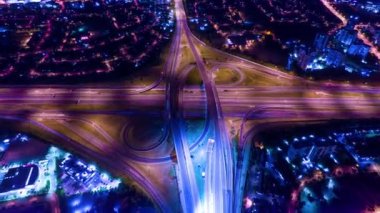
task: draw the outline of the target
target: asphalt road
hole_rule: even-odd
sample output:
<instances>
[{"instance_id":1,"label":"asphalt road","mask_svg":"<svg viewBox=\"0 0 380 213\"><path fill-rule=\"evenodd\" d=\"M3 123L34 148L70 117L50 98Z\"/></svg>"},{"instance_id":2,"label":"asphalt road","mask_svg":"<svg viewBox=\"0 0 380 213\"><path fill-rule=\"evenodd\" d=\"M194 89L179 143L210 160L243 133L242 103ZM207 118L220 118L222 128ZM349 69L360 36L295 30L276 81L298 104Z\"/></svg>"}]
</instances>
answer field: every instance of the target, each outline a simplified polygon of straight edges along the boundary
<instances>
[{"instance_id":1,"label":"asphalt road","mask_svg":"<svg viewBox=\"0 0 380 213\"><path fill-rule=\"evenodd\" d=\"M24 85L0 87L0 118L4 120L15 120L33 125L61 139L62 143L76 150L89 158L102 163L106 168L133 179L154 201L163 212L171 212L173 199L167 196L157 181L145 177L146 169L135 164L150 166L173 163L170 156L153 157L131 151L121 145L98 123L82 117L84 115L119 115L148 114L153 117L163 116L175 148L178 188L178 195L183 212L229 212L238 211L242 199L241 190L244 180L237 177L244 176L244 167L237 168L233 155L225 117L242 119L244 123L250 120L266 121L321 120L325 119L380 118L380 87L329 82L312 82L242 58L237 57L207 46L193 35L187 25L187 19L181 0L176 0L175 12L177 21L176 30L161 77L148 86L102 85L98 86L82 85ZM212 61L213 67L226 67L236 70L243 69L277 82L298 82L294 85L288 84L281 86L243 86L235 84L216 85L211 75L212 70L207 67L199 51L203 46L227 59L224 61ZM207 157L207 174L205 178L205 191L200 191L195 178L194 167L191 156L195 152L198 141L207 141L206 135L211 135L215 141L214 147ZM204 118L204 111L206 111L206 124L203 132L195 145L189 145L184 133L184 118ZM90 142L89 144L82 144L39 121L39 119L57 120L59 124ZM205 86L196 85L192 86L185 85L186 76L193 68L197 69ZM95 136L82 128L75 128L70 125L69 120L79 121L93 128L102 138ZM189 61L185 69L180 70L179 66L186 47L191 51L194 61ZM207 195L205 201L200 200L200 192ZM249 146L243 145L245 154ZM185 39L185 45L180 42ZM241 135L245 134L242 130Z\"/></svg>"}]
</instances>

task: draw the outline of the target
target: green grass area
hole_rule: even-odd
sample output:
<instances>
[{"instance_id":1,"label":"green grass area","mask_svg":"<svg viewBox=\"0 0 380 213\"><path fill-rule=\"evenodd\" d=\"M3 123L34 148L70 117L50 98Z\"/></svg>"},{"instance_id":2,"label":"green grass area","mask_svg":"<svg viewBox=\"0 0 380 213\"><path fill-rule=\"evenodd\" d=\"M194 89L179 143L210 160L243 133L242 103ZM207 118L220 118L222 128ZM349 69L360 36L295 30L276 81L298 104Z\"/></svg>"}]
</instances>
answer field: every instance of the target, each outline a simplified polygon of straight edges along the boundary
<instances>
[{"instance_id":1,"label":"green grass area","mask_svg":"<svg viewBox=\"0 0 380 213\"><path fill-rule=\"evenodd\" d=\"M203 46L202 44L198 44L197 47L202 57L206 60L224 61L225 61L229 58L227 57L229 56L223 55L213 50L207 46Z\"/></svg>"},{"instance_id":2,"label":"green grass area","mask_svg":"<svg viewBox=\"0 0 380 213\"><path fill-rule=\"evenodd\" d=\"M134 148L139 149L146 149L155 145L158 144L165 134L166 133L166 129L164 120L157 118L152 119L151 117L146 116L140 117L132 118L127 127L123 132L124 136L124 141Z\"/></svg>"},{"instance_id":3,"label":"green grass area","mask_svg":"<svg viewBox=\"0 0 380 213\"><path fill-rule=\"evenodd\" d=\"M257 73L253 73L253 72L248 70L242 69L242 70L245 75L245 77L242 83L242 86L278 86L283 85L288 82L277 80L272 79L274 78L269 78L264 76Z\"/></svg>"},{"instance_id":4,"label":"green grass area","mask_svg":"<svg viewBox=\"0 0 380 213\"><path fill-rule=\"evenodd\" d=\"M43 123L50 128L55 130L63 134L67 137L84 146L88 149L92 150L92 151L100 153L102 152L101 148L90 143L92 142L87 140L84 137L74 132L70 129L64 126L56 120L44 120ZM68 147L64 147L65 149Z\"/></svg>"},{"instance_id":5,"label":"green grass area","mask_svg":"<svg viewBox=\"0 0 380 213\"><path fill-rule=\"evenodd\" d=\"M117 141L121 143L122 143L121 138L121 134L125 125L130 121L130 118L126 116L108 115L90 115L86 118L96 123L113 138Z\"/></svg>"},{"instance_id":6,"label":"green grass area","mask_svg":"<svg viewBox=\"0 0 380 213\"><path fill-rule=\"evenodd\" d=\"M234 71L230 69L226 68L220 68L212 75L215 76L214 80L216 84L229 84L237 82L239 79L239 74Z\"/></svg>"},{"instance_id":7,"label":"green grass area","mask_svg":"<svg viewBox=\"0 0 380 213\"><path fill-rule=\"evenodd\" d=\"M182 48L180 60L178 68L178 70L183 70L187 66L190 64L195 64L194 59L194 58L191 51L190 50L187 46L185 46Z\"/></svg>"},{"instance_id":8,"label":"green grass area","mask_svg":"<svg viewBox=\"0 0 380 213\"><path fill-rule=\"evenodd\" d=\"M186 85L201 85L203 82L199 72L199 71L195 68L191 70L188 75L186 79Z\"/></svg>"},{"instance_id":9,"label":"green grass area","mask_svg":"<svg viewBox=\"0 0 380 213\"><path fill-rule=\"evenodd\" d=\"M187 45L187 40L185 36L183 34L181 37L181 45L180 50L181 56L179 62L178 70L182 70L186 68L185 67L193 63L194 65L195 61L193 55L190 48Z\"/></svg>"},{"instance_id":10,"label":"green grass area","mask_svg":"<svg viewBox=\"0 0 380 213\"><path fill-rule=\"evenodd\" d=\"M99 139L107 143L108 141L107 139L90 124L83 121L74 119L75 120L66 120L66 123L69 124L74 128L78 128L83 130L89 133Z\"/></svg>"}]
</instances>

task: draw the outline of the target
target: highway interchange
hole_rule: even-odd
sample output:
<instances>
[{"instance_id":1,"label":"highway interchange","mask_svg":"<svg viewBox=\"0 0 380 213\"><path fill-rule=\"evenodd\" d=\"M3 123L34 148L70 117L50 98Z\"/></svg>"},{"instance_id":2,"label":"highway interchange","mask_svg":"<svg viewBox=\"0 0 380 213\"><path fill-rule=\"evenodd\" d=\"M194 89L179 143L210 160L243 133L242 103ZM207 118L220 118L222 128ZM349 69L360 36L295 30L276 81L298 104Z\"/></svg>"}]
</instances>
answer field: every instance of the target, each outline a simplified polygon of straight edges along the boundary
<instances>
[{"instance_id":1,"label":"highway interchange","mask_svg":"<svg viewBox=\"0 0 380 213\"><path fill-rule=\"evenodd\" d=\"M1 118L4 123L9 123L47 140L97 162L107 169L133 182L148 195L162 212L239 212L242 201L242 186L244 186L244 163L238 164L233 147L231 131L231 121L239 123L240 129L237 146L243 161L250 144L248 136L259 131L250 127L267 123L359 118L371 118L380 117L380 87L364 85L352 85L348 83L315 82L300 78L223 52L209 47L192 34L187 24L186 14L181 0L175 0L176 29L161 78L147 86L109 85L46 85L4 86L0 88ZM145 151L132 150L124 145L119 132L128 122L128 117L143 115L164 120L165 131L170 132L163 139L159 146ZM267 79L269 83L260 85L216 84L211 74L218 68L227 68L246 71ZM206 120L203 132L195 143L190 144L184 130L184 120L193 118ZM198 173L192 156L198 154L200 143L206 143L209 148L205 165L207 171L202 183L197 180ZM186 76L190 70L196 68L203 82L203 86L195 85L185 85ZM176 172L176 178L169 180L168 172L173 168ZM201 54L206 51L216 56L205 57ZM186 51L191 54L190 60L184 56ZM175 159L172 152L174 147Z\"/></svg>"}]
</instances>

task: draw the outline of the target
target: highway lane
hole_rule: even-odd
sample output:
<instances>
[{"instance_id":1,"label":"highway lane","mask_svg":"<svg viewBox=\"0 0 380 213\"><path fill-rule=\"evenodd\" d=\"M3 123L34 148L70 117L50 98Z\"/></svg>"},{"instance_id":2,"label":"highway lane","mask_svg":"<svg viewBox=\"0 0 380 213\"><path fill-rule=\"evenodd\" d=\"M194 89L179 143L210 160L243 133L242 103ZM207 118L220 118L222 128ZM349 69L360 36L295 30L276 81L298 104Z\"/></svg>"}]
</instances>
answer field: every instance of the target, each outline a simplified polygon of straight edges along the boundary
<instances>
[{"instance_id":1,"label":"highway lane","mask_svg":"<svg viewBox=\"0 0 380 213\"><path fill-rule=\"evenodd\" d=\"M0 98L10 98L37 97L48 96L59 97L64 96L68 98L87 97L97 98L100 97L106 97L113 98L116 100L130 97L151 95L154 94L164 94L166 89L166 88L161 85L143 93L130 93L130 89L122 88L116 88L118 89L110 88L82 87L78 86L76 89L54 88L32 88L28 87L10 88L0 88ZM353 92L371 94L380 93L380 89L378 87L374 87L363 85L350 85L348 84L338 85L330 83L326 83L322 84L309 84L293 86L249 86L227 85L217 85L217 92L251 92L251 95L267 91L268 92L278 92L282 91L287 92L307 92L318 91L327 93L336 92ZM184 86L185 92L201 93L205 92L197 86L187 86Z\"/></svg>"},{"instance_id":2,"label":"highway lane","mask_svg":"<svg viewBox=\"0 0 380 213\"><path fill-rule=\"evenodd\" d=\"M181 115L178 104L179 102L180 85L177 77L178 60L180 56L180 45L183 28L183 22L182 20L184 16L183 11L178 9L178 0L176 0L175 4L176 26L176 30L173 43L175 46L174 50L176 51L169 59L170 66L168 71L166 93L166 108L167 116L171 129L172 137L177 158L177 176L180 198L183 212L187 213L197 212L200 204L198 188L196 183L194 169L190 155L190 150L188 145L181 133Z\"/></svg>"},{"instance_id":3,"label":"highway lane","mask_svg":"<svg viewBox=\"0 0 380 213\"><path fill-rule=\"evenodd\" d=\"M377 105L380 101L380 94L353 94L349 96L342 94L324 94L313 97L308 97L311 95L305 94L304 96L298 97L301 95L287 96L283 92L277 93L267 93L267 95L259 96L251 96L251 92L248 91L244 93L239 93L235 96L230 93L219 93L219 99L222 106L234 106L238 107L242 106L259 105L275 105L279 104L284 105L300 105L320 107L336 104L347 109L354 107L356 105ZM0 97L0 102L2 105L0 108L9 105L25 105L24 109L28 106L32 108L34 107L38 108L38 105L52 105L59 104L62 110L73 105L78 105L78 109L80 112L80 107L88 105L96 107L105 105L111 108L114 106L129 109L137 106L146 107L161 107L165 105L164 96L160 94L161 95L146 95L131 97L127 99L119 99L115 100L111 97L93 97L95 98L85 97L79 99L75 99L70 97L21 97L23 98L15 97ZM202 107L207 98L202 95L192 94L186 94L182 101L184 108L191 108ZM14 110L20 110L20 108L14 108ZM78 104L77 100L81 100Z\"/></svg>"},{"instance_id":4,"label":"highway lane","mask_svg":"<svg viewBox=\"0 0 380 213\"><path fill-rule=\"evenodd\" d=\"M182 21L189 46L194 57L204 85L207 99L207 109L209 120L213 125L208 129L213 130L215 141L214 147L211 153L212 157L208 159L207 166L212 173L206 175L206 212L232 212L233 192L233 165L233 161L231 152L230 141L226 133L223 114L220 104L218 95L213 81L210 76L200 55L193 42L191 32L187 24L187 18ZM182 1L177 1L180 9L185 14Z\"/></svg>"},{"instance_id":5,"label":"highway lane","mask_svg":"<svg viewBox=\"0 0 380 213\"><path fill-rule=\"evenodd\" d=\"M235 199L233 208L234 212L241 212L243 196L246 181L247 173L249 166L249 161L251 153L251 148L250 150L252 140L248 136L252 135L251 131L257 131L258 129L252 127L248 134L245 133L245 125L247 121L249 121L250 116L254 113L260 112L260 110L264 110L264 108L260 108L252 107L245 115L242 119L240 126L239 135L238 148L242 149L241 153L237 153L236 171L234 172L236 182L235 183L234 193Z\"/></svg>"},{"instance_id":6,"label":"highway lane","mask_svg":"<svg viewBox=\"0 0 380 213\"><path fill-rule=\"evenodd\" d=\"M372 114L373 117L379 117L380 113L380 99L368 97L341 97L305 98L295 98L283 97L275 98L269 97L241 98L230 97L226 96L220 98L222 108L225 115L229 117L243 117L248 110L253 106L271 109L276 108L286 110L298 110L298 112L303 114L312 113L317 114L326 110L332 111L337 115L345 114L347 116L364 114L362 115ZM98 102L93 100L88 102L83 101L77 105L74 103L65 101L56 103L58 105L45 109L44 106L53 103L49 100L40 100L13 102L6 101L1 103L2 114L10 113L21 116L29 116L38 113L52 113L52 112L69 114L79 116L82 114L101 114L130 115L137 115L140 113L149 113L153 116L162 116L163 102L160 96L157 101L149 99L143 101L136 99L136 101L116 103L122 106L116 109L110 109L115 103L102 101ZM185 117L193 117L204 118L204 113L203 111L205 98L203 97L186 97L182 102ZM260 119L264 119L271 116L263 113ZM78 109L72 109L72 105L78 106ZM91 106L91 110L86 108L87 104ZM282 117L277 112L275 117ZM331 118L337 117L333 113Z\"/></svg>"},{"instance_id":7,"label":"highway lane","mask_svg":"<svg viewBox=\"0 0 380 213\"><path fill-rule=\"evenodd\" d=\"M372 113L374 117L380 116L380 99L371 99L371 97L334 97L312 98L294 98L282 97L278 98L264 97L249 98L221 97L220 100L224 114L229 117L242 117L252 106L268 108L292 109L297 110L301 113L317 113L324 110L334 111L337 115L344 114L348 116L351 114L361 115ZM84 101L77 105L73 103L65 101L46 109L43 107L47 104L51 104L50 100L39 100L20 102L2 102L1 106L2 114L10 113L21 116L29 116L38 113L52 113L52 112L69 114L79 116L82 114L111 114L124 116L127 115L138 115L140 112L144 114L149 113L153 116L158 116L162 115L163 104L160 97L158 101L148 100L141 101L123 102L117 104L123 107L112 109L111 105L116 103L111 103L102 101L98 102L92 101L88 103ZM186 97L182 103L185 117L196 117L204 118L203 108L205 99L201 97L190 98ZM73 104L79 108L77 109L71 107ZM92 107L89 109L85 108L88 104ZM268 115L262 115L264 118Z\"/></svg>"},{"instance_id":8,"label":"highway lane","mask_svg":"<svg viewBox=\"0 0 380 213\"><path fill-rule=\"evenodd\" d=\"M342 103L352 100L359 102L367 102L378 103L380 97L377 93L376 95L370 94L352 94L348 96L343 94L323 94L316 96L313 94L291 94L288 96L282 92L278 93L268 93L266 97L265 95L259 96L252 96L250 92L244 93L237 93L235 92L231 94L220 94L220 99L222 104L235 100L241 102L235 104L250 103L256 103L256 104L272 102L283 103L291 103L295 102L302 103L309 103L321 101L337 102L341 101ZM147 95L145 96L130 97L127 99L119 99L115 100L110 97L104 98L100 97L96 98L87 97L81 98L61 97L63 98L51 97L25 97L21 98L15 97L0 98L0 102L4 104L10 103L41 104L41 105L48 104L65 103L70 104L74 101L78 106L87 104L100 105L104 105L104 104L117 106L121 103L129 103L132 105L136 105L146 103L146 105L150 105L159 107L164 104L164 95ZM196 102L207 100L203 95L187 95L183 98L184 102ZM64 109L64 104L61 109ZM124 107L128 108L128 105Z\"/></svg>"},{"instance_id":9,"label":"highway lane","mask_svg":"<svg viewBox=\"0 0 380 213\"><path fill-rule=\"evenodd\" d=\"M318 103L312 107L312 105L308 106L303 103L293 104L283 104L279 103L271 104L259 104L255 105L251 104L242 104L231 102L232 103L222 105L225 116L237 118L244 116L248 110L254 106L258 107L265 108L256 118L267 119L274 117L281 117L281 112L286 111L293 111L304 115L309 114L313 114L317 115L326 111L334 112L330 115L332 120L345 114L348 119L352 115L358 117L362 114L363 116L372 115L372 117L380 117L379 108L379 103L375 104L369 103L355 103L354 99L351 105L343 107L333 101L325 104L318 105ZM117 110L90 110L56 109L42 110L38 107L31 109L26 112L17 109L13 110L11 105L8 109L2 110L2 115L29 116L34 116L34 114L47 113L62 113L79 117L82 115L108 115L131 116L136 116L140 114L147 114L146 110L149 109L149 114L153 117L157 117L162 116L162 110L156 107L154 108L134 107L129 109ZM204 116L204 112L199 110L200 107L204 107L203 104L196 103L194 104L190 104L186 101L186 109L184 113L184 117L203 118ZM285 113L282 117L288 118ZM277 110L278 113L271 112ZM312 115L310 119L314 118Z\"/></svg>"},{"instance_id":10,"label":"highway lane","mask_svg":"<svg viewBox=\"0 0 380 213\"><path fill-rule=\"evenodd\" d=\"M0 88L1 115L22 120L24 109L28 109L26 115L34 119L42 117L53 119L80 119L81 114L100 114L131 115L137 113L150 113L154 116L161 116L163 110L171 131L178 162L178 181L183 211L194 212L199 210L199 193L196 184L190 152L196 146L189 146L183 134L182 113L186 117L204 117L203 110L207 102L207 124L203 136L209 131L215 133L215 147L209 155L206 180L208 197L211 204L205 212L232 212L232 204L239 204L241 195L231 201L232 190L238 194L241 187L233 187L232 184L242 185L244 181L235 179L243 174L240 170L234 173L229 140L224 122L224 116L264 121L279 120L310 120L348 118L380 117L380 89L376 87L311 82L215 49L211 49L230 58L224 62L213 62L214 65L235 69L243 68L271 79L294 82L299 82L294 86L261 86L215 85L210 76L210 70L207 70L199 53L199 45L204 45L188 29L182 2L176 0L177 28L169 54L168 60L164 67L164 76L147 86L121 86L55 85L12 86ZM70 141L66 143L94 159L98 159L115 171L121 171L136 180L151 196L164 213L172 210L162 194L131 165L131 160L149 165L172 162L170 156L155 158L149 158L139 154L126 151L116 145L118 153L107 160L110 147L104 144L115 144L106 132L98 126L93 127L107 140L105 141L90 135L81 129L72 127L66 122L61 124L97 146L96 152ZM205 89L201 89L197 86L183 86L186 75L194 65L191 65L183 70L178 70L181 50L180 36L186 36L197 67L205 84ZM260 109L247 115L254 105ZM163 77L168 81L166 85L161 84ZM60 113L65 115L54 117L54 113ZM246 145L242 152L246 153L248 149ZM52 132L46 125L46 131ZM215 207L216 201L221 205ZM72 109L73 104L78 109ZM63 137L62 133L55 133ZM91 106L90 110L85 108Z\"/></svg>"},{"instance_id":11,"label":"highway lane","mask_svg":"<svg viewBox=\"0 0 380 213\"><path fill-rule=\"evenodd\" d=\"M130 94L122 89L90 88L79 88L75 91L66 89L32 89L28 88L18 89L0 89L0 99L5 98L12 99L19 99L31 97L42 98L46 97L74 99L79 97L96 99L103 98L107 98L116 100L121 99L127 99L130 97L136 97L143 98L147 96L164 94L166 90L160 86L147 92L140 94ZM257 86L253 87L230 85L217 85L217 93L248 93L252 95L256 95L267 92L268 93L282 92L295 93L305 93L316 92L329 94L340 93L360 93L364 95L367 94L380 94L380 89L376 87L360 86L352 86L348 85L338 86L325 85L319 86L277 86L274 87L270 86ZM197 94L204 93L204 90L196 86L184 86L185 93L193 93Z\"/></svg>"}]
</instances>

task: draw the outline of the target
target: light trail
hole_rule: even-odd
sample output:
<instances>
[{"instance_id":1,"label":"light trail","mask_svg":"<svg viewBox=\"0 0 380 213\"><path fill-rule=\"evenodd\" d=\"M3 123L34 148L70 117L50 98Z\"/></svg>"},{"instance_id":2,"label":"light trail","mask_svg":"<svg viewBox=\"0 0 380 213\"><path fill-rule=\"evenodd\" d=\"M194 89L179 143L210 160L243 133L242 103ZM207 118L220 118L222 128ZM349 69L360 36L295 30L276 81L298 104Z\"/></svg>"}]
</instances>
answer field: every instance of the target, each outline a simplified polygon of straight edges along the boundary
<instances>
[{"instance_id":1,"label":"light trail","mask_svg":"<svg viewBox=\"0 0 380 213\"><path fill-rule=\"evenodd\" d=\"M168 59L160 78L148 86L125 86L104 84L99 86L77 85L36 85L4 86L0 88L1 119L25 122L37 127L61 139L64 146L71 147L92 159L99 161L108 168L134 180L150 195L162 212L172 212L171 204L177 201L168 199L164 192L159 190L160 185L154 180L144 176L144 166L171 165L173 161L170 156L145 156L141 153L128 152L121 146L116 146L117 141L105 130L91 120L82 118L87 115L101 115L111 120L113 115L124 116L135 115L139 113L149 113L153 118L161 116L165 110L166 125L170 127L177 160L177 176L180 200L183 212L238 212L241 201L241 190L244 180L236 178L244 175L244 168L236 168L233 159L230 139L224 121L224 117L244 118L244 122L251 120L264 122L281 120L280 121L362 118L380 118L380 88L376 86L359 86L347 84L312 82L242 58L208 47L212 51L225 56L228 60L212 62L212 66L221 68L226 67L234 70L245 69L272 80L280 77L283 82L302 82L294 86L290 84L286 86L260 86L216 85L210 77L209 73L199 52L199 45L206 45L193 35L187 25L187 19L181 0L175 0L177 27L169 53ZM210 145L207 156L208 162L205 183L206 202L204 207L199 195L200 192L195 177L194 168L190 153L196 151L195 146L189 146L183 133L184 127L181 122L184 116L190 118L204 118L204 105L207 101L207 124L202 135L213 134L215 141ZM181 39L184 35L195 60L195 64L185 64L183 71L178 69L181 58ZM187 75L196 66L200 72L205 88L183 85ZM56 131L36 119L64 120L58 124L68 130ZM101 134L99 138L83 127L78 128L68 125L67 120L82 121L90 130ZM69 131L81 136L88 144L81 143L68 137ZM249 151L249 143L244 142L242 151L246 156ZM253 113L247 113L253 106L257 107ZM163 79L168 80L166 85L161 84ZM133 167L138 162L142 167Z\"/></svg>"}]
</instances>

